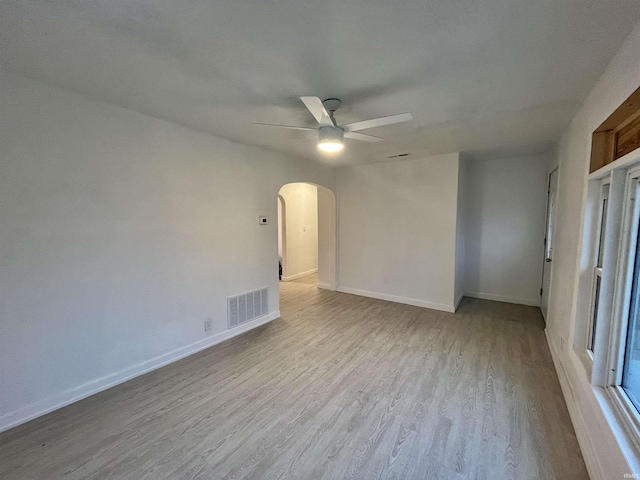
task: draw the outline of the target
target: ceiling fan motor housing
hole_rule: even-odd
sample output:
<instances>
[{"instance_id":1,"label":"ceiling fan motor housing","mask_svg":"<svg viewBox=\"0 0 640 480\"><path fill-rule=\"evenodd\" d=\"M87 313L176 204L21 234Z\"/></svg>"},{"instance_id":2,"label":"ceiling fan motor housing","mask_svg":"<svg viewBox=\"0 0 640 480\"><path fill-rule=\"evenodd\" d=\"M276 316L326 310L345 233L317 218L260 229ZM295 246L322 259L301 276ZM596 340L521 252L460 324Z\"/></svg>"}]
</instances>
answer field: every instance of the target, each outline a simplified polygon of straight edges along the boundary
<instances>
[{"instance_id":1,"label":"ceiling fan motor housing","mask_svg":"<svg viewBox=\"0 0 640 480\"><path fill-rule=\"evenodd\" d=\"M328 142L342 143L343 141L344 129L339 127L325 126L321 126L319 129L319 143Z\"/></svg>"}]
</instances>

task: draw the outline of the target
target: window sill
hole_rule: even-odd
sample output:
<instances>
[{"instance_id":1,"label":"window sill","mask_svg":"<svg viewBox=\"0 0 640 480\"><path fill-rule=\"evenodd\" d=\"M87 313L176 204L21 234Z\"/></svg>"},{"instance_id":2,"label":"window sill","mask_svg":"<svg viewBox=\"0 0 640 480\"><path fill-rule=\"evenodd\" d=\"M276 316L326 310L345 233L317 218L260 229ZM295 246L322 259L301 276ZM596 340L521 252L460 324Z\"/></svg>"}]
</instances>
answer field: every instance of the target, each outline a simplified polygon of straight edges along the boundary
<instances>
[{"instance_id":1,"label":"window sill","mask_svg":"<svg viewBox=\"0 0 640 480\"><path fill-rule=\"evenodd\" d=\"M593 391L611 431L631 471L636 474L640 473L640 424L635 416L630 414L629 406L630 402L620 387L602 387L592 386Z\"/></svg>"}]
</instances>

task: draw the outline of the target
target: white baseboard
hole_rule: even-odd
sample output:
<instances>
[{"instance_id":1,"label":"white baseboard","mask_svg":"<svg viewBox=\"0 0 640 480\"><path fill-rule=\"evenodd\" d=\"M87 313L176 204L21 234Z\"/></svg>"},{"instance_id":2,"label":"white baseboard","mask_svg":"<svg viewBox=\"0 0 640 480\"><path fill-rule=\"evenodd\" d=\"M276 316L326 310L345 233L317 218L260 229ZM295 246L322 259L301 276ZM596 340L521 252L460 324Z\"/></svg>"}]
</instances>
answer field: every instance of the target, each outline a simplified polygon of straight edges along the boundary
<instances>
[{"instance_id":1,"label":"white baseboard","mask_svg":"<svg viewBox=\"0 0 640 480\"><path fill-rule=\"evenodd\" d=\"M287 276L282 275L281 280L284 281L290 281L312 274L317 273L318 269L316 268L311 270L293 275Z\"/></svg>"},{"instance_id":2,"label":"white baseboard","mask_svg":"<svg viewBox=\"0 0 640 480\"><path fill-rule=\"evenodd\" d=\"M584 460L589 475L591 479L602 479L607 478L604 474L603 470L598 461L598 456L594 447L583 419L577 407L577 403L566 372L554 343L551 339L547 329L544 330L554 366L558 376L561 388Z\"/></svg>"},{"instance_id":3,"label":"white baseboard","mask_svg":"<svg viewBox=\"0 0 640 480\"><path fill-rule=\"evenodd\" d=\"M318 283L317 286L318 288L328 290L334 291L337 290L330 285L331 284L322 283Z\"/></svg>"},{"instance_id":4,"label":"white baseboard","mask_svg":"<svg viewBox=\"0 0 640 480\"><path fill-rule=\"evenodd\" d=\"M539 307L540 303L540 299L530 299L507 296L477 292L468 292L464 291L464 296L480 299L496 301L507 303Z\"/></svg>"},{"instance_id":5,"label":"white baseboard","mask_svg":"<svg viewBox=\"0 0 640 480\"><path fill-rule=\"evenodd\" d=\"M191 355L239 335L281 317L279 311L274 311L265 316L261 317L235 328L199 340L191 344L153 358L116 372L65 391L47 398L41 401L21 408L0 417L0 432L5 431L75 402L152 371Z\"/></svg>"},{"instance_id":6,"label":"white baseboard","mask_svg":"<svg viewBox=\"0 0 640 480\"><path fill-rule=\"evenodd\" d=\"M353 294L388 301L426 308L452 313L456 312L454 306L415 299L380 293L346 287L338 287L337 291L344 293Z\"/></svg>"}]
</instances>

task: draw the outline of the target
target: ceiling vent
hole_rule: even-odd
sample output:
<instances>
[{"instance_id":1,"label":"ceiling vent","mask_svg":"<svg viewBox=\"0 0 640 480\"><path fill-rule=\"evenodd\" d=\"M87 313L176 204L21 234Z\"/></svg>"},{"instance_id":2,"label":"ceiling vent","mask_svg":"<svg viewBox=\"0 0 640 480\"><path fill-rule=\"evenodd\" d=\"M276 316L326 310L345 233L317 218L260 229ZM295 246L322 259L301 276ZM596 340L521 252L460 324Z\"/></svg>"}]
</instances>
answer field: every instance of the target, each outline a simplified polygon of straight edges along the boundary
<instances>
[{"instance_id":1,"label":"ceiling vent","mask_svg":"<svg viewBox=\"0 0 640 480\"><path fill-rule=\"evenodd\" d=\"M406 157L412 155L409 153L403 153L399 154L393 155L386 157L389 159L399 158Z\"/></svg>"}]
</instances>

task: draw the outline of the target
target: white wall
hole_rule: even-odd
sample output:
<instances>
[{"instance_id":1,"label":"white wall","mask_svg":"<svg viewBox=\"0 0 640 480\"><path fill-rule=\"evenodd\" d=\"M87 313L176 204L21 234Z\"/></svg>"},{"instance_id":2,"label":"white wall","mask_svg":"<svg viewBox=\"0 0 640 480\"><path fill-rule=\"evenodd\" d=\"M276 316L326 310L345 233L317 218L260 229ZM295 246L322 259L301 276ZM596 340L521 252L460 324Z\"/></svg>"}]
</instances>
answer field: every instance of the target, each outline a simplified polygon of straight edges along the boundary
<instances>
[{"instance_id":1,"label":"white wall","mask_svg":"<svg viewBox=\"0 0 640 480\"><path fill-rule=\"evenodd\" d=\"M602 389L590 385L587 373L575 351L567 346L574 344L574 330L576 322L584 322L588 320L583 314L577 315L578 280L585 267L581 263L581 255L586 197L586 189L592 132L639 86L640 72L640 25L638 25L623 45L583 104L567 130L563 134L558 148L556 161L559 165L559 190L557 208L557 220L547 326L547 334L565 396L587 465L593 478L621 478L638 466L636 448L623 442L619 427L611 428L605 417L616 418L603 400Z\"/></svg>"},{"instance_id":2,"label":"white wall","mask_svg":"<svg viewBox=\"0 0 640 480\"><path fill-rule=\"evenodd\" d=\"M282 279L286 281L317 271L318 267L318 190L316 186L305 183L296 183L286 185L281 188L280 193L285 202L286 259Z\"/></svg>"},{"instance_id":3,"label":"white wall","mask_svg":"<svg viewBox=\"0 0 640 480\"><path fill-rule=\"evenodd\" d=\"M480 159L474 158L468 160L468 173L464 182L466 194L465 272L464 289L466 295L480 298L529 305L539 306L543 256L543 242L545 231L547 176L551 158L545 155L519 158Z\"/></svg>"},{"instance_id":4,"label":"white wall","mask_svg":"<svg viewBox=\"0 0 640 480\"><path fill-rule=\"evenodd\" d=\"M339 169L337 175L339 259L338 264L339 291L359 294L448 311L454 310L454 290L459 154L450 154L421 159L359 166Z\"/></svg>"},{"instance_id":5,"label":"white wall","mask_svg":"<svg viewBox=\"0 0 640 480\"><path fill-rule=\"evenodd\" d=\"M336 252L337 248L336 241L336 204L335 195L329 190L325 188L317 187L318 211L318 287L331 290L336 290Z\"/></svg>"},{"instance_id":6,"label":"white wall","mask_svg":"<svg viewBox=\"0 0 640 480\"><path fill-rule=\"evenodd\" d=\"M221 339L226 328L226 297L267 286L271 318L278 313L276 194L283 184L305 180L333 188L334 172L308 162L233 143L146 116L2 73L0 77L0 292L2 303L0 318L0 430ZM203 323L206 318L213 318L213 336L205 337ZM267 227L258 224L260 214L271 218Z\"/></svg>"}]
</instances>

